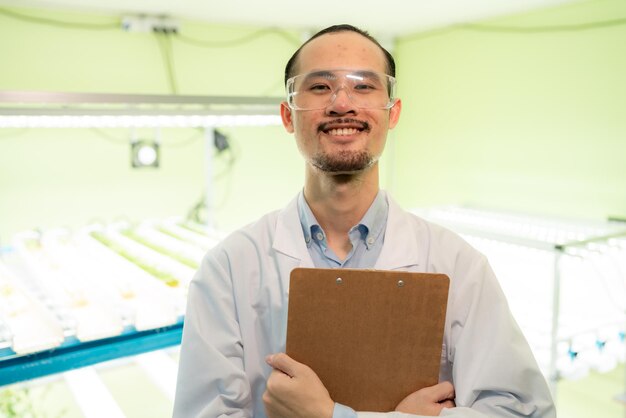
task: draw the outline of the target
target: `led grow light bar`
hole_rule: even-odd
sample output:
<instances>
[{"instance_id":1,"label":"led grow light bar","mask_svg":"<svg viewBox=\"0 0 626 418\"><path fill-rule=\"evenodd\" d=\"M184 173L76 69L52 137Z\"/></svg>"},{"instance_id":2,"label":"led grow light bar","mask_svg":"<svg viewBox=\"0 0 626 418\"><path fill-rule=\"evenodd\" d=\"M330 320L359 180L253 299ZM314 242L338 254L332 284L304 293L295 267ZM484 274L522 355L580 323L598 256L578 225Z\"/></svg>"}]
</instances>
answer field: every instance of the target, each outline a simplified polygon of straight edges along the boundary
<instances>
[{"instance_id":1,"label":"led grow light bar","mask_svg":"<svg viewBox=\"0 0 626 418\"><path fill-rule=\"evenodd\" d=\"M0 91L0 128L141 128L145 127L184 128L226 126L257 126L280 125L281 121L277 111L282 98L270 97L191 96L71 93L36 92L30 91Z\"/></svg>"}]
</instances>

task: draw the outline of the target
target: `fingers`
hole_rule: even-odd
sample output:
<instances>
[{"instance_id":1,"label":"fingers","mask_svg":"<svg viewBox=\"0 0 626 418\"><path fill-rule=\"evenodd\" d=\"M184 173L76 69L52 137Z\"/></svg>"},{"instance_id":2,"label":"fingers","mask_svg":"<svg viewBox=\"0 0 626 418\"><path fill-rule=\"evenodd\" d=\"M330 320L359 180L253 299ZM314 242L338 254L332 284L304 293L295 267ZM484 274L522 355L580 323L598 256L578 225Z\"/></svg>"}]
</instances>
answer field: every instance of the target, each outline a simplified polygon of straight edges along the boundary
<instances>
[{"instance_id":1,"label":"fingers","mask_svg":"<svg viewBox=\"0 0 626 418\"><path fill-rule=\"evenodd\" d=\"M453 399L455 394L453 385L449 382L442 382L436 385L424 388L410 394L397 405L396 410L400 412L418 415L437 416L443 408L454 408L455 404Z\"/></svg>"},{"instance_id":2,"label":"fingers","mask_svg":"<svg viewBox=\"0 0 626 418\"><path fill-rule=\"evenodd\" d=\"M312 418L333 417L334 403L325 387L317 375L307 366L292 359L284 353L278 353L266 357L266 361L273 369L267 381L266 390L262 397L268 418L289 417Z\"/></svg>"},{"instance_id":3,"label":"fingers","mask_svg":"<svg viewBox=\"0 0 626 418\"><path fill-rule=\"evenodd\" d=\"M454 399L455 393L453 385L449 381L445 381L430 387L429 386L428 390L432 400L436 402L441 402Z\"/></svg>"},{"instance_id":4,"label":"fingers","mask_svg":"<svg viewBox=\"0 0 626 418\"><path fill-rule=\"evenodd\" d=\"M296 372L300 365L301 364L292 359L284 353L278 353L266 356L266 362L272 367L281 371L291 377L295 377Z\"/></svg>"},{"instance_id":5,"label":"fingers","mask_svg":"<svg viewBox=\"0 0 626 418\"><path fill-rule=\"evenodd\" d=\"M447 400L439 403L444 408L452 408L456 407L456 405L454 401L452 400Z\"/></svg>"}]
</instances>

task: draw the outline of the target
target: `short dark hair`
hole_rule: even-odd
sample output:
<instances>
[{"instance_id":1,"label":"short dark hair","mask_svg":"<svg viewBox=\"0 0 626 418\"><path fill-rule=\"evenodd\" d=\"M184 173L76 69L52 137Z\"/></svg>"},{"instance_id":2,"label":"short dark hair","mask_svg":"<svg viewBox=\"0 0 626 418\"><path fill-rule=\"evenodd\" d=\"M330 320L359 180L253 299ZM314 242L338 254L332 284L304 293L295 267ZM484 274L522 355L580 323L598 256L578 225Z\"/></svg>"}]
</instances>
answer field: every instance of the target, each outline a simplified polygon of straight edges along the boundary
<instances>
[{"instance_id":1,"label":"short dark hair","mask_svg":"<svg viewBox=\"0 0 626 418\"><path fill-rule=\"evenodd\" d=\"M321 30L316 33L300 46L288 61L285 70L284 81L286 85L288 79L293 76L294 68L301 50L305 46L314 39L326 34L342 32L354 32L368 39L378 46L382 51L385 57L387 66L386 70L387 74L395 77L395 61L393 57L385 48L381 46L379 42L367 32L354 26L347 24L342 24L338 25L334 25Z\"/></svg>"}]
</instances>

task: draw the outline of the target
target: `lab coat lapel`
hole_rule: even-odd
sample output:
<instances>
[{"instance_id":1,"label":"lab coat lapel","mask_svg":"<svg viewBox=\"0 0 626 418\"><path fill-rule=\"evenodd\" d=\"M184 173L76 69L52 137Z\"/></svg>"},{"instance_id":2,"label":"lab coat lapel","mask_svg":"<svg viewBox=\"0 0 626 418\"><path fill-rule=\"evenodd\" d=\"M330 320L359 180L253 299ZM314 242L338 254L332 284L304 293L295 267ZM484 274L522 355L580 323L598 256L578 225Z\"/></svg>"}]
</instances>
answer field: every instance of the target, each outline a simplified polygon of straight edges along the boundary
<instances>
[{"instance_id":1,"label":"lab coat lapel","mask_svg":"<svg viewBox=\"0 0 626 418\"><path fill-rule=\"evenodd\" d=\"M281 211L278 214L274 239L272 248L277 252L278 261L281 266L287 266L290 270L297 267L309 267L313 269L314 265L307 248L301 226L297 205L297 196Z\"/></svg>"},{"instance_id":2,"label":"lab coat lapel","mask_svg":"<svg viewBox=\"0 0 626 418\"><path fill-rule=\"evenodd\" d=\"M424 268L419 261L422 256L418 243L418 232L410 215L402 209L387 194L387 198L389 205L389 209L383 248L379 257L375 265L375 269L384 270L397 270L420 271Z\"/></svg>"}]
</instances>

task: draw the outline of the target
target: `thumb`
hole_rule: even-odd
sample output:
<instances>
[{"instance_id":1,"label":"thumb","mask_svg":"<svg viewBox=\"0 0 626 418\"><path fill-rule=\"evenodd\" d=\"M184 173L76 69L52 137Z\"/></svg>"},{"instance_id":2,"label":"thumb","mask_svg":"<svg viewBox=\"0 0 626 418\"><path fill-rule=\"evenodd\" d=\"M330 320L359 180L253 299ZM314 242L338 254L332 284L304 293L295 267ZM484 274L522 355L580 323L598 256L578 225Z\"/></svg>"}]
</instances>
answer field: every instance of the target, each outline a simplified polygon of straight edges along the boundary
<instances>
[{"instance_id":1,"label":"thumb","mask_svg":"<svg viewBox=\"0 0 626 418\"><path fill-rule=\"evenodd\" d=\"M453 385L449 381L445 381L431 387L431 394L434 398L435 401L439 402L450 399L454 399L455 393Z\"/></svg>"},{"instance_id":2,"label":"thumb","mask_svg":"<svg viewBox=\"0 0 626 418\"><path fill-rule=\"evenodd\" d=\"M285 353L279 353L275 354L267 355L266 360L267 364L268 364L275 369L279 370L291 377L295 377L297 367L301 364L294 360Z\"/></svg>"}]
</instances>

